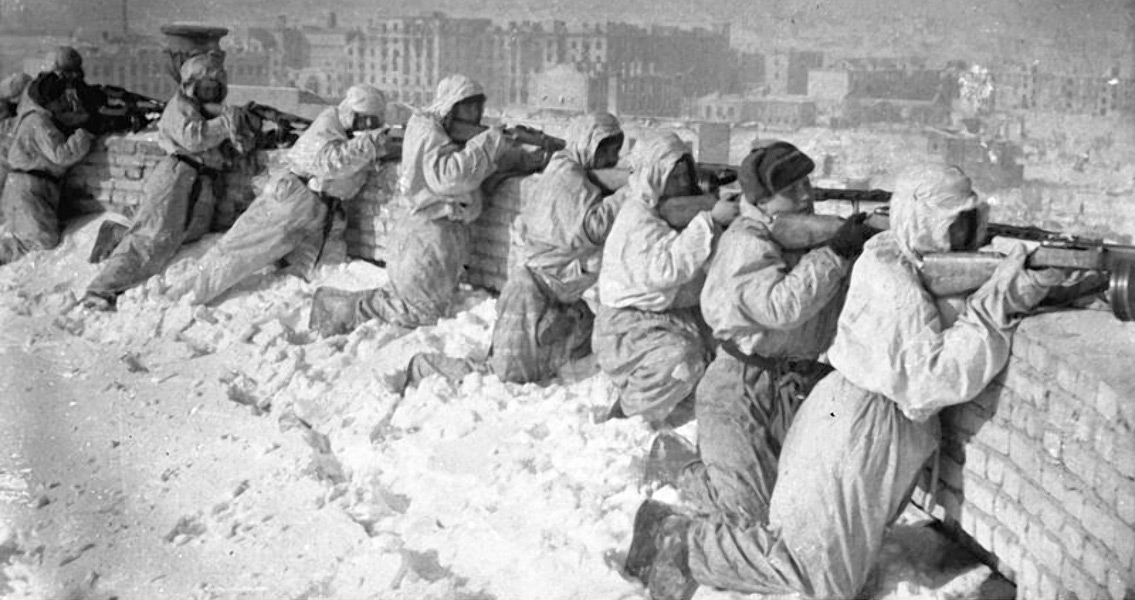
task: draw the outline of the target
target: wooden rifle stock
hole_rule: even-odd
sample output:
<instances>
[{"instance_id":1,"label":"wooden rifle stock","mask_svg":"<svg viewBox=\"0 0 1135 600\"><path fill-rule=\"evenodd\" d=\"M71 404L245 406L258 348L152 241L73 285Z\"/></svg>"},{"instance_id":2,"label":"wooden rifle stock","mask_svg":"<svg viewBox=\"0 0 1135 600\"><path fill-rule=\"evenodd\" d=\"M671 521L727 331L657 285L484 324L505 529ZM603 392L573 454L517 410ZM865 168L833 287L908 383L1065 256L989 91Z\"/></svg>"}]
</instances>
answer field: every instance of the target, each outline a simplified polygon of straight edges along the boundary
<instances>
[{"instance_id":1,"label":"wooden rifle stock","mask_svg":"<svg viewBox=\"0 0 1135 600\"><path fill-rule=\"evenodd\" d=\"M566 142L559 138L549 135L538 129L522 125L518 125L504 128L505 135L518 143L539 147L549 152L554 152L566 148ZM474 137L489 129L489 126L478 123L473 123L466 121L454 120L450 125L447 132L452 140L461 144L466 143Z\"/></svg>"}]
</instances>

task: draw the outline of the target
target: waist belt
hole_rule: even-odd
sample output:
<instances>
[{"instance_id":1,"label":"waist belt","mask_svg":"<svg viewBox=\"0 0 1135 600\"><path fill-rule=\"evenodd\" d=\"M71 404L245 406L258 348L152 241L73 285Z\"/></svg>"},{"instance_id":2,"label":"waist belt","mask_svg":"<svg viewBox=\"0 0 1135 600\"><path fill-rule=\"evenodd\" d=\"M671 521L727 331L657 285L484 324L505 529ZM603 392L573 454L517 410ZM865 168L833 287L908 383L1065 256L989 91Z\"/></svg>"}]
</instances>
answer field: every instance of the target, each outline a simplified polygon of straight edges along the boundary
<instances>
[{"instance_id":1,"label":"waist belt","mask_svg":"<svg viewBox=\"0 0 1135 600\"><path fill-rule=\"evenodd\" d=\"M172 155L174 159L192 168L201 175L217 176L221 173L216 169L212 168L205 165L199 161L182 154L175 154Z\"/></svg>"},{"instance_id":2,"label":"waist belt","mask_svg":"<svg viewBox=\"0 0 1135 600\"><path fill-rule=\"evenodd\" d=\"M830 370L829 366L812 359L800 358L776 357L772 358L754 354L743 353L733 340L720 341L720 347L731 356L744 364L758 367L766 371L789 372L801 372L805 373L815 370Z\"/></svg>"},{"instance_id":3,"label":"waist belt","mask_svg":"<svg viewBox=\"0 0 1135 600\"><path fill-rule=\"evenodd\" d=\"M10 172L23 174L38 178L43 179L55 184L61 184L61 178L49 172L43 170L33 169L32 170L18 169L12 168Z\"/></svg>"}]
</instances>

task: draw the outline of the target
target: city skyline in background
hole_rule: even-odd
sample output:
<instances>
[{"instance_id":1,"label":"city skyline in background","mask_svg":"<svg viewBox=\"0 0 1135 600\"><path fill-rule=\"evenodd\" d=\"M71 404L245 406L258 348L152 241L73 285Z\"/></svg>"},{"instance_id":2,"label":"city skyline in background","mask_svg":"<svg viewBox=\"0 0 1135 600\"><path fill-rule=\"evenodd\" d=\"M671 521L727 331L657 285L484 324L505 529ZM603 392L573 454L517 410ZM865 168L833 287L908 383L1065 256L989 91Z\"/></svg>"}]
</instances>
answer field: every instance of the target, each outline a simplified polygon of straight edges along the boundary
<instances>
[{"instance_id":1,"label":"city skyline in background","mask_svg":"<svg viewBox=\"0 0 1135 600\"><path fill-rule=\"evenodd\" d=\"M268 6L255 0L0 0L0 31L73 32L96 40L121 34L127 27L135 35L157 35L160 24L176 21L197 21L237 27L263 26L283 15L292 25L324 25L333 11L341 27L365 28L371 21L441 11L452 17L475 17L503 21L564 21L570 23L622 22L649 25L730 26L733 47L761 49L777 47L858 49L872 53L945 53L952 57L973 60L1008 55L1018 59L1035 53L1041 62L1056 62L1060 53L1072 69L1108 69L1116 65L1128 77L1135 71L1135 0L1044 1L1023 3L1016 0L967 1L944 10L938 2L927 0L852 0L817 2L813 0L725 0L689 2L562 0L552 3L527 0L393 0L377 3L372 0L342 0L320 3L318 11L310 11L311 4L300 0L280 0Z\"/></svg>"}]
</instances>

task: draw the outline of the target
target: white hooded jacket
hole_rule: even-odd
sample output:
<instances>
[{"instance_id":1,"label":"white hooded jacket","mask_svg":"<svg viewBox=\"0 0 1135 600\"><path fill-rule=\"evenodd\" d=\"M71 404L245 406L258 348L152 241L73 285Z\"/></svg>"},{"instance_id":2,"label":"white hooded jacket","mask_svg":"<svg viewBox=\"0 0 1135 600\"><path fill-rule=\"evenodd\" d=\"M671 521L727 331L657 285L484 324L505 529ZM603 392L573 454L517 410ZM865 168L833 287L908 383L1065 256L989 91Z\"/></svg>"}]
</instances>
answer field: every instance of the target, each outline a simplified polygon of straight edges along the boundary
<instances>
[{"instance_id":1,"label":"white hooded jacket","mask_svg":"<svg viewBox=\"0 0 1135 600\"><path fill-rule=\"evenodd\" d=\"M962 211L977 210L982 223L987 209L970 188L970 180L956 167L934 164L914 168L899 176L891 202L891 229L871 238L854 267L848 295L828 357L832 365L857 386L892 399L911 420L925 421L945 407L975 398L1007 364L1015 314L1031 308L1043 297L1048 288L1063 279L1056 271L1021 271L1023 256L1006 260L986 284L963 300L933 298L921 281L920 267L923 254L950 251L948 229Z\"/></svg>"},{"instance_id":2,"label":"white hooded jacket","mask_svg":"<svg viewBox=\"0 0 1135 600\"><path fill-rule=\"evenodd\" d=\"M472 222L480 215L483 200L480 186L486 177L494 172L503 137L500 128L491 128L467 141L463 146L454 142L444 130L443 121L457 103L465 99L483 94L483 86L462 75L452 75L439 82L435 101L423 110L415 112L407 123L399 182L399 193L412 213L423 215L431 219L445 218L466 223Z\"/></svg>"},{"instance_id":3,"label":"white hooded jacket","mask_svg":"<svg viewBox=\"0 0 1135 600\"><path fill-rule=\"evenodd\" d=\"M525 198L521 213L513 223L511 235L514 256L512 261L527 266L563 303L578 301L585 290L596 282L602 247L623 198L621 194L604 197L601 189L588 178L598 147L604 140L621 133L619 121L608 113L594 113L578 116L569 127L566 148L554 154L537 181L531 197Z\"/></svg>"},{"instance_id":4,"label":"white hooded jacket","mask_svg":"<svg viewBox=\"0 0 1135 600\"><path fill-rule=\"evenodd\" d=\"M627 197L619 211L605 245L599 281L599 294L602 305L618 308L631 307L648 311L660 311L697 305L705 273L705 266L712 252L716 229L708 211L702 211L681 231L675 230L659 213L657 208L667 179L676 164L688 151L684 144L673 132L640 142L635 149L633 171L628 182Z\"/></svg>"},{"instance_id":5,"label":"white hooded jacket","mask_svg":"<svg viewBox=\"0 0 1135 600\"><path fill-rule=\"evenodd\" d=\"M287 156L289 167L296 175L309 178L307 186L314 191L345 200L353 198L365 184L377 159L387 152L385 130L361 132L353 138L347 131L346 116L353 120L355 113L383 117L385 112L385 97L376 89L369 86L352 86L339 106L325 109L299 138Z\"/></svg>"}]
</instances>

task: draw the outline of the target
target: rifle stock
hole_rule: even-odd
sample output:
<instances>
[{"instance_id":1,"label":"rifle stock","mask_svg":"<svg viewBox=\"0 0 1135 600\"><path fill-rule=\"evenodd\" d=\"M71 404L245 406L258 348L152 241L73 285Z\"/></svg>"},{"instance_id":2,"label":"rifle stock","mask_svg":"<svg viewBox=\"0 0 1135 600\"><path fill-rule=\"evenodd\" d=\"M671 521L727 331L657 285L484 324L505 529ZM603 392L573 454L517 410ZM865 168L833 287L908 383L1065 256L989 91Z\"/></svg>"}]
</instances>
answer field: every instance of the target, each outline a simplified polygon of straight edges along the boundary
<instances>
[{"instance_id":1,"label":"rifle stock","mask_svg":"<svg viewBox=\"0 0 1135 600\"><path fill-rule=\"evenodd\" d=\"M688 225L699 212L711 210L718 199L714 194L704 194L669 198L659 204L659 213L672 227L683 228Z\"/></svg>"},{"instance_id":2,"label":"rifle stock","mask_svg":"<svg viewBox=\"0 0 1135 600\"><path fill-rule=\"evenodd\" d=\"M539 147L550 153L566 148L566 142L562 139L547 134L540 130L523 125L517 125L505 128L505 135L518 143ZM489 129L488 125L455 120L450 125L447 132L452 140L461 144L466 143L474 137Z\"/></svg>"}]
</instances>

